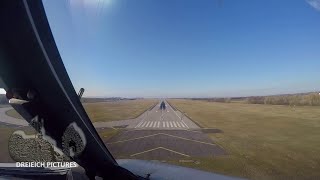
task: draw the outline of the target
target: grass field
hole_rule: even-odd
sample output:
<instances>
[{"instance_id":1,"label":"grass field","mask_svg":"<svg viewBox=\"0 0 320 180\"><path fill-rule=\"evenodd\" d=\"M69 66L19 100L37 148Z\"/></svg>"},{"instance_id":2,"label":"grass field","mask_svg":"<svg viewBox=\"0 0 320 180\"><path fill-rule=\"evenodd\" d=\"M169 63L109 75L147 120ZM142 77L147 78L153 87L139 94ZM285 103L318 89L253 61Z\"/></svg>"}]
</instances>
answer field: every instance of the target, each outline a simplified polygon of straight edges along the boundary
<instances>
[{"instance_id":1,"label":"grass field","mask_svg":"<svg viewBox=\"0 0 320 180\"><path fill-rule=\"evenodd\" d=\"M143 100L128 100L120 101L108 102L88 103L84 103L83 105L90 118L92 122L105 121L113 121L120 120L131 119L135 118L141 114L156 103L158 102L157 100L149 99L145 99ZM6 111L6 114L12 117L18 118L22 119L22 117L13 109Z\"/></svg>"},{"instance_id":2,"label":"grass field","mask_svg":"<svg viewBox=\"0 0 320 180\"><path fill-rule=\"evenodd\" d=\"M184 100L169 100L175 107L184 112L203 127L221 129L223 133L209 135L214 141L225 149L230 155L208 159L196 159L201 163L185 163L173 162L173 163L225 174L244 177L251 179L320 179L320 107L295 107L276 105L244 104L242 103L221 103L200 101Z\"/></svg>"},{"instance_id":3,"label":"grass field","mask_svg":"<svg viewBox=\"0 0 320 180\"><path fill-rule=\"evenodd\" d=\"M116 101L112 102L90 103L85 103L84 106L92 122L105 121L105 122L110 121L123 120L128 119L132 119L137 117L145 111L159 101L153 100L149 99L151 100L134 100Z\"/></svg>"}]
</instances>

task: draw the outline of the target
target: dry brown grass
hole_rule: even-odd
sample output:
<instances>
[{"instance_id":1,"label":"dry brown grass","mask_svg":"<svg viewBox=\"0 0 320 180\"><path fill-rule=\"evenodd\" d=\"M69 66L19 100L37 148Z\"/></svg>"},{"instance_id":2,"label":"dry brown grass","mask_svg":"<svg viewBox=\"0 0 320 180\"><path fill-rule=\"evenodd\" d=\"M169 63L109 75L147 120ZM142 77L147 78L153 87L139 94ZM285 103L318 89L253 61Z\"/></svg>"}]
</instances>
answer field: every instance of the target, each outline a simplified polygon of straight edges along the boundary
<instances>
[{"instance_id":1,"label":"dry brown grass","mask_svg":"<svg viewBox=\"0 0 320 180\"><path fill-rule=\"evenodd\" d=\"M320 179L320 107L304 106L294 107L279 105L266 105L254 104L232 103L220 103L199 101L183 100L170 100L171 103L179 109L185 112L195 121L204 127L221 129L224 133L218 134L208 134L212 139L226 150L230 154L229 156L210 158L199 158L200 164L189 164L189 166L230 175L246 177L250 179Z\"/></svg>"},{"instance_id":2,"label":"dry brown grass","mask_svg":"<svg viewBox=\"0 0 320 180\"><path fill-rule=\"evenodd\" d=\"M156 103L159 101L152 99L144 99L142 100L133 100L117 101L111 102L89 103L85 103L83 104L85 109L89 116L92 122L105 121L114 121L119 120L132 119L137 117Z\"/></svg>"}]
</instances>

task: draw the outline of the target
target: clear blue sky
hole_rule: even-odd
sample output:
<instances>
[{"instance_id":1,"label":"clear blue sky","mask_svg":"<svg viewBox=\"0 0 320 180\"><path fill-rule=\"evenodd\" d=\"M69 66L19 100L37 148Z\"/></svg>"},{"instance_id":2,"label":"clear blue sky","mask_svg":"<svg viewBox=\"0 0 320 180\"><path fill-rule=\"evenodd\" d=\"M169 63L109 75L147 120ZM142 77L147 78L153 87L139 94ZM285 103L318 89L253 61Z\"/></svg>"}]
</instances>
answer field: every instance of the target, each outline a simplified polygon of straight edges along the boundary
<instances>
[{"instance_id":1,"label":"clear blue sky","mask_svg":"<svg viewBox=\"0 0 320 180\"><path fill-rule=\"evenodd\" d=\"M199 0L70 0L62 1L44 0L45 9L60 53L74 86L77 92L82 86L86 89L85 96L162 97L207 97L264 95L271 94L320 91L320 0Z\"/></svg>"}]
</instances>

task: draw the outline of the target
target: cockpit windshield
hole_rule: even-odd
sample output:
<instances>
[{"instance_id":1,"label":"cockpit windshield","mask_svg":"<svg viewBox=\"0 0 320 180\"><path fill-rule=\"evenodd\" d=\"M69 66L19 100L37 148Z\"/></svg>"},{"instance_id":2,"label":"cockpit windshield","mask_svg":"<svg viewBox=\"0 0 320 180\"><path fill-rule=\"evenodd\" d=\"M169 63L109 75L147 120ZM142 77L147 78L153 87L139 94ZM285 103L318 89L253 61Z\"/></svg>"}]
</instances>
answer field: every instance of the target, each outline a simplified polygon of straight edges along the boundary
<instances>
[{"instance_id":1,"label":"cockpit windshield","mask_svg":"<svg viewBox=\"0 0 320 180\"><path fill-rule=\"evenodd\" d=\"M55 42L75 91L79 96L82 105L103 142L116 160L128 159L154 161L188 167L230 176L252 179L316 179L320 177L320 100L320 35L320 0L257 1L205 0L200 1L192 0L72 0L62 1L42 0L43 4ZM38 160L50 156L53 161L71 161L60 151L41 141L39 148L19 148L24 144L37 144L29 139L33 136L41 139L41 134L33 130L20 114L9 105L5 89L0 89L0 162L26 161L35 157L23 157L31 150L40 151L46 155L37 156ZM25 138L19 140L22 131Z\"/></svg>"}]
</instances>

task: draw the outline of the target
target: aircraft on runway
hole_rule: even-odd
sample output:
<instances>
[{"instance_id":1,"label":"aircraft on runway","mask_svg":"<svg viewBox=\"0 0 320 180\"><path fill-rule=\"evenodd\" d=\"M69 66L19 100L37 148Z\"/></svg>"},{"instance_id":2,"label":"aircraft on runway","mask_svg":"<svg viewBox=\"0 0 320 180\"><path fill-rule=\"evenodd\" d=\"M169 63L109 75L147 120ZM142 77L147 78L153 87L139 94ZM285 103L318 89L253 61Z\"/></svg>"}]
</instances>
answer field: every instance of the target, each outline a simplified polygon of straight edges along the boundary
<instances>
[{"instance_id":1,"label":"aircraft on runway","mask_svg":"<svg viewBox=\"0 0 320 180\"><path fill-rule=\"evenodd\" d=\"M160 105L160 109L163 110L167 109L166 108L166 106L163 100Z\"/></svg>"}]
</instances>

